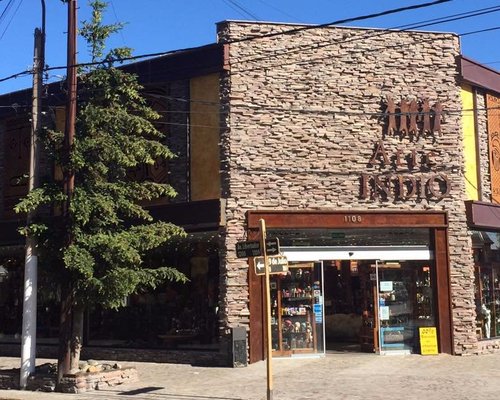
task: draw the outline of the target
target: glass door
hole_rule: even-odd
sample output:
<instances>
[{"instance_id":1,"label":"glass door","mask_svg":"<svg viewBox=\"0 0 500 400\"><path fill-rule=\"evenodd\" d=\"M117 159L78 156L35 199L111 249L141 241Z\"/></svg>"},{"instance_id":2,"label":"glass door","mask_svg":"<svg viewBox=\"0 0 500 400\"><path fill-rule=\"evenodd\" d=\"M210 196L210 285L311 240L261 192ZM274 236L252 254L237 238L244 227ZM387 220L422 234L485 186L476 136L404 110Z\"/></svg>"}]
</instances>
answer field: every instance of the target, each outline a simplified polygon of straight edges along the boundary
<instances>
[{"instance_id":1,"label":"glass door","mask_svg":"<svg viewBox=\"0 0 500 400\"><path fill-rule=\"evenodd\" d=\"M406 353L419 352L418 328L435 326L434 299L432 285L432 269L428 262L410 261L380 262L376 261L376 293L378 312L378 351L382 354L392 352Z\"/></svg>"}]
</instances>

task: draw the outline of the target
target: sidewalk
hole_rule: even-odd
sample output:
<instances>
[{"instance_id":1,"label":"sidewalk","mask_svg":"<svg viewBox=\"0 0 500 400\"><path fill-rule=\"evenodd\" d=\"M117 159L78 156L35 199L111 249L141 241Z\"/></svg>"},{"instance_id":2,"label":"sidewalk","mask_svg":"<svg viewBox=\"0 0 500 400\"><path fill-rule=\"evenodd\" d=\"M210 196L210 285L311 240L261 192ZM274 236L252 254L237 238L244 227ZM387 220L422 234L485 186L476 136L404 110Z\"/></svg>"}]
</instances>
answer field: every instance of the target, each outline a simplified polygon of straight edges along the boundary
<instances>
[{"instance_id":1,"label":"sidewalk","mask_svg":"<svg viewBox=\"0 0 500 400\"><path fill-rule=\"evenodd\" d=\"M500 354L479 356L459 357L444 355L423 357L419 355L403 356L378 356L370 354L348 353L336 353L317 359L274 359L274 400L304 400L308 399L325 400L339 399L358 400L388 399L463 400L477 399L486 400L500 400ZM50 400L69 399L78 400L83 399L162 400L259 400L266 399L266 362L259 362L248 367L235 369L196 367L187 365L144 363L122 363L135 366L139 372L140 382L82 394L67 394L12 391L0 391L0 400L23 399ZM0 368L18 367L19 359L12 358L0 358ZM40 364L48 360L37 360Z\"/></svg>"}]
</instances>

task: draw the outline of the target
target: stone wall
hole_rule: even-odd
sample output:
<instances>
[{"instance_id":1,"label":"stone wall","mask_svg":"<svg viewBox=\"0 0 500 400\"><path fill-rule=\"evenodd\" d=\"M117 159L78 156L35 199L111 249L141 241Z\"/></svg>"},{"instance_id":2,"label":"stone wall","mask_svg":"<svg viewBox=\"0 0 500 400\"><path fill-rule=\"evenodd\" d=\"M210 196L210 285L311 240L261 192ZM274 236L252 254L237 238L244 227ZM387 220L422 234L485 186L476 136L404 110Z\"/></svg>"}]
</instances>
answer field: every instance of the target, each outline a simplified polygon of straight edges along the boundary
<instances>
[{"instance_id":1,"label":"stone wall","mask_svg":"<svg viewBox=\"0 0 500 400\"><path fill-rule=\"evenodd\" d=\"M123 368L121 369L92 373L82 373L71 375L65 375L62 379L59 391L66 393L82 393L94 390L101 390L126 383L136 382L139 380L136 368Z\"/></svg>"},{"instance_id":2,"label":"stone wall","mask_svg":"<svg viewBox=\"0 0 500 400\"><path fill-rule=\"evenodd\" d=\"M397 101L428 98L431 103L441 102L446 110L461 110L461 103L456 58L459 54L459 38L451 34L411 32L392 32L341 27L306 29L296 26L263 23L225 22L218 25L219 40L229 46L229 71L221 80L222 109L230 112L230 118L224 120L221 153L223 176L223 194L227 198L225 243L227 251L225 257L226 271L223 290L227 297L222 308L225 326L248 325L247 261L235 258L235 243L246 236L245 213L249 210L413 210L444 210L448 212L451 287L454 329L454 348L457 355L476 352L473 266L470 235L467 229L464 204L465 192L463 169L462 134L459 113L448 113L442 125L442 133L414 137L387 134L384 130L384 103L389 95ZM360 177L364 173L390 174L395 172L393 166L368 164L378 140L383 140L386 151L393 156L399 150L406 154L414 150L425 153L435 152L432 171L448 175L450 185L449 197L438 199L426 197L403 200L394 196L384 200L361 197ZM300 30L284 35L273 35L296 28ZM397 173L415 173L397 166ZM256 37L267 34L273 34L265 39Z\"/></svg>"},{"instance_id":3,"label":"stone wall","mask_svg":"<svg viewBox=\"0 0 500 400\"><path fill-rule=\"evenodd\" d=\"M138 381L138 372L133 366L93 373L81 373L64 375L57 391L67 393L82 393L94 390L101 390L126 383L130 383ZM51 392L55 391L57 378L55 374L37 374L29 376L25 390L34 391ZM0 371L0 390L19 389L19 369L16 370Z\"/></svg>"},{"instance_id":4,"label":"stone wall","mask_svg":"<svg viewBox=\"0 0 500 400\"><path fill-rule=\"evenodd\" d=\"M91 359L95 359L113 361L127 361L168 363L189 364L203 366L233 367L231 357L231 349L227 348L225 352L217 351L185 350L141 349L142 348L113 348L84 346L81 355L82 360ZM57 359L57 346L53 345L47 345L37 344L37 358ZM21 357L21 348L20 344L14 344L0 343L0 355L8 357Z\"/></svg>"}]
</instances>

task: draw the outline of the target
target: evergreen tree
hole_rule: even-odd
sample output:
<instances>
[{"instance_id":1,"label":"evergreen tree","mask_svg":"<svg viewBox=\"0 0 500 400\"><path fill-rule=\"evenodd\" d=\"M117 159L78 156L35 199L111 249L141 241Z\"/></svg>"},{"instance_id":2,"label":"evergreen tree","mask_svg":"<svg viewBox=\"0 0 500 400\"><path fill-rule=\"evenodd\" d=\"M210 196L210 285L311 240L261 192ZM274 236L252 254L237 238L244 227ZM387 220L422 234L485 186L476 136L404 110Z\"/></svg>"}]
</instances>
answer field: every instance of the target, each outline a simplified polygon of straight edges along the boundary
<instances>
[{"instance_id":1,"label":"evergreen tree","mask_svg":"<svg viewBox=\"0 0 500 400\"><path fill-rule=\"evenodd\" d=\"M91 0L92 20L83 22L80 34L87 42L94 65L82 69L79 74L80 98L74 144L69 159L64 153L63 132L47 131L43 136L45 150L56 166L74 171L75 185L69 208L68 218L39 218L23 232L35 235L39 244L41 261L59 283L67 288L73 312L95 304L110 308L120 308L125 297L144 288L153 288L166 281L186 281L185 276L174 268L163 265L146 265L144 260L148 252L184 234L182 229L170 223L155 221L140 203L158 198L175 196L175 191L167 184L146 181L138 183L129 177L131 170L145 164L151 165L160 158L172 159L174 154L162 143L163 135L155 126L154 121L160 117L147 103L141 93L142 88L135 76L115 67L115 60L131 56L130 48L118 48L105 53L105 40L122 28L122 24L104 25L101 18L108 4L100 0ZM28 194L16 207L17 212L26 212L43 209L60 210L67 199L61 182L49 181ZM79 360L79 350L74 356L73 365Z\"/></svg>"}]
</instances>

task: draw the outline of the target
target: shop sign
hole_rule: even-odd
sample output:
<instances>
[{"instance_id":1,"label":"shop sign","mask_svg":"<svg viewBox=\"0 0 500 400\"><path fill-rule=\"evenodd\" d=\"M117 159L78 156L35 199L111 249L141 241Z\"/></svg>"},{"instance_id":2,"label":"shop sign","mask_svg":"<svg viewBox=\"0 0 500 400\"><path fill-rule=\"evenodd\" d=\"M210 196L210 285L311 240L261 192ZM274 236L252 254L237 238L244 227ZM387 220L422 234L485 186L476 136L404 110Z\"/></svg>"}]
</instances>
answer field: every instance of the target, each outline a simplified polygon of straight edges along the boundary
<instances>
[{"instance_id":1,"label":"shop sign","mask_svg":"<svg viewBox=\"0 0 500 400\"><path fill-rule=\"evenodd\" d=\"M381 199L385 200L392 199L404 200L432 198L440 200L449 196L451 188L451 183L447 175L443 173L431 172L435 165L434 157L438 155L435 151L418 151L413 149L407 153L398 148L394 155L387 151L381 139L376 144L375 152L367 164L372 167L379 164L380 168L390 167L393 171L388 173L374 174L361 174L361 199ZM399 169L404 167L408 172L399 174Z\"/></svg>"},{"instance_id":2,"label":"shop sign","mask_svg":"<svg viewBox=\"0 0 500 400\"><path fill-rule=\"evenodd\" d=\"M253 257L262 256L260 241L243 241L236 243L236 252L238 258L246 258ZM266 239L266 254L270 256L279 255L280 251L279 246L279 242L278 238L273 238L271 239Z\"/></svg>"},{"instance_id":3,"label":"shop sign","mask_svg":"<svg viewBox=\"0 0 500 400\"><path fill-rule=\"evenodd\" d=\"M267 257L268 265L270 274L276 274L283 273L288 271L288 260L286 256L280 255L275 256L271 256ZM264 257L257 257L254 259L255 267L255 271L257 275L265 275L265 268Z\"/></svg>"},{"instance_id":4,"label":"shop sign","mask_svg":"<svg viewBox=\"0 0 500 400\"><path fill-rule=\"evenodd\" d=\"M381 173L364 173L361 177L360 199L400 200L404 201L409 200L434 199L438 201L449 196L451 189L451 181L445 173L435 172L437 167L435 158L441 154L432 150L403 149L399 148L392 154L385 149L383 140L379 140L375 145L375 150L367 165L371 167L379 166ZM399 103L395 102L391 96L387 96L384 114L384 126L383 137L395 136L401 140L406 137L412 143L422 138L431 136L435 141L437 135L441 134L444 111L444 105L440 102L430 103L429 99L402 99Z\"/></svg>"},{"instance_id":5,"label":"shop sign","mask_svg":"<svg viewBox=\"0 0 500 400\"><path fill-rule=\"evenodd\" d=\"M385 114L386 118L386 131L388 135L410 136L433 135L437 133L441 133L441 124L443 117L443 112L444 108L442 104L438 102L431 106L429 99L423 99L401 100L398 105L390 96L387 97Z\"/></svg>"},{"instance_id":6,"label":"shop sign","mask_svg":"<svg viewBox=\"0 0 500 400\"><path fill-rule=\"evenodd\" d=\"M422 355L437 355L438 351L437 336L436 327L420 327L419 330L420 347Z\"/></svg>"}]
</instances>

